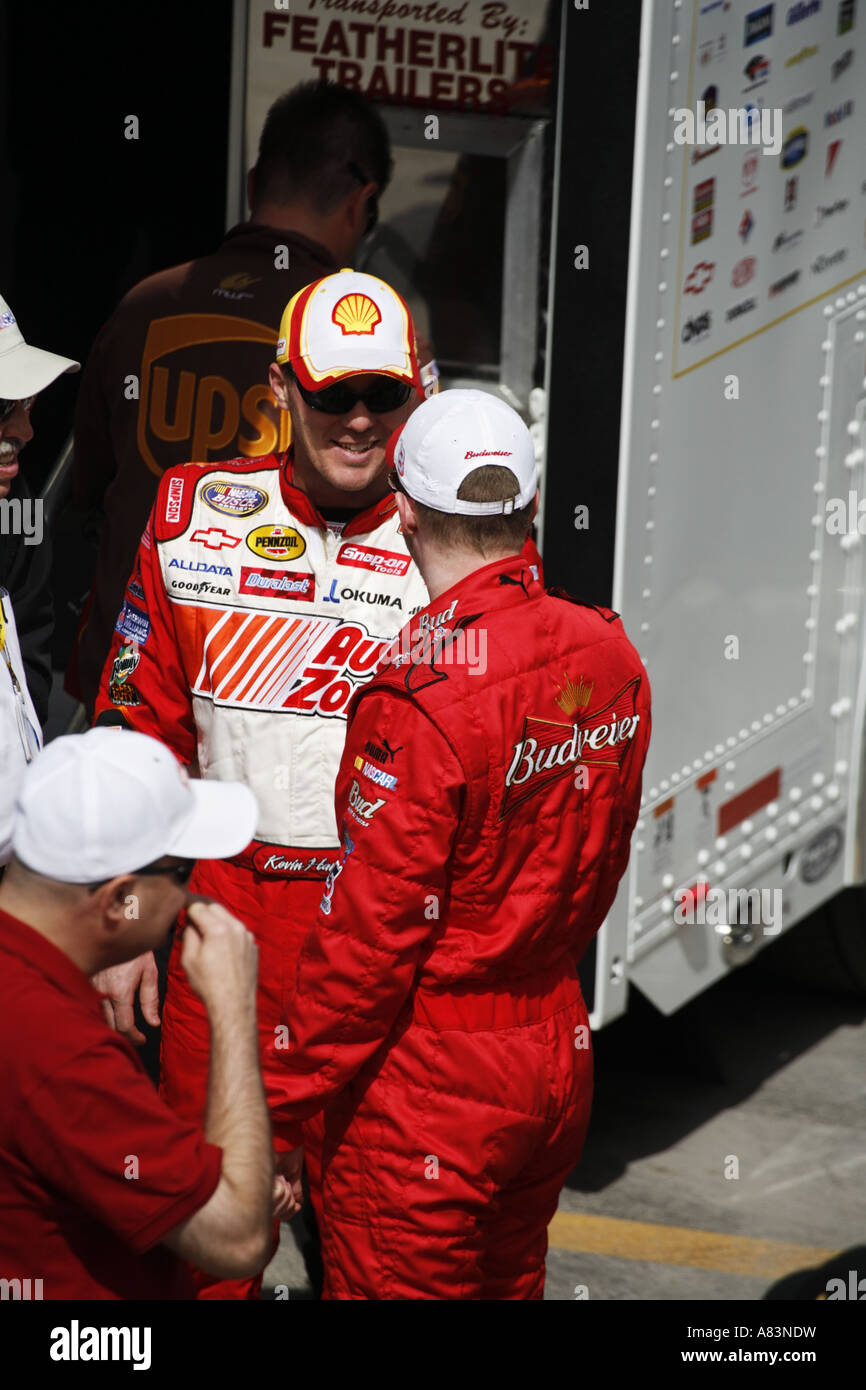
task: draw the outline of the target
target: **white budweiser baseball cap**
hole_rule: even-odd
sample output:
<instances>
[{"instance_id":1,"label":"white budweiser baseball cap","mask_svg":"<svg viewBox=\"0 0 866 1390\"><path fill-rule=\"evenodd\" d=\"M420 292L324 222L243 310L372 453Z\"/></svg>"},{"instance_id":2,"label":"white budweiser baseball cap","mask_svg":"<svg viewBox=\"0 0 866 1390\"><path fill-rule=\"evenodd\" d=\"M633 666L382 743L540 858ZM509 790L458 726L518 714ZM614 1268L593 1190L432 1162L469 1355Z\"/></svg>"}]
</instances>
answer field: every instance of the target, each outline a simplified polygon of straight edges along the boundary
<instances>
[{"instance_id":1,"label":"white budweiser baseball cap","mask_svg":"<svg viewBox=\"0 0 866 1390\"><path fill-rule=\"evenodd\" d=\"M258 810L255 796L246 786L236 783L192 779L167 746L144 734L98 727L83 734L60 737L46 746L27 767L18 795L12 842L13 853L30 869L49 878L68 883L94 883L142 868L167 855L185 859L222 858L239 853L253 837Z\"/></svg>"},{"instance_id":2,"label":"white budweiser baseball cap","mask_svg":"<svg viewBox=\"0 0 866 1390\"><path fill-rule=\"evenodd\" d=\"M537 468L532 437L518 413L497 397L478 390L451 389L434 395L423 402L392 436L388 446L388 461L397 473L404 491L413 499L441 512L474 516L506 514L529 505L537 490ZM467 475L486 464L505 466L517 477L519 493L503 501L477 502L460 499L456 496Z\"/></svg>"},{"instance_id":3,"label":"white budweiser baseball cap","mask_svg":"<svg viewBox=\"0 0 866 1390\"><path fill-rule=\"evenodd\" d=\"M26 343L14 315L5 300L0 296L0 399L19 400L37 394L62 374L80 370L78 362L32 346Z\"/></svg>"},{"instance_id":4,"label":"white budweiser baseball cap","mask_svg":"<svg viewBox=\"0 0 866 1390\"><path fill-rule=\"evenodd\" d=\"M420 382L414 326L407 304L393 288L378 277L346 269L309 284L292 298L282 314L275 360L290 364L302 386L315 392L350 374L381 373L411 383L422 396L425 390Z\"/></svg>"}]
</instances>

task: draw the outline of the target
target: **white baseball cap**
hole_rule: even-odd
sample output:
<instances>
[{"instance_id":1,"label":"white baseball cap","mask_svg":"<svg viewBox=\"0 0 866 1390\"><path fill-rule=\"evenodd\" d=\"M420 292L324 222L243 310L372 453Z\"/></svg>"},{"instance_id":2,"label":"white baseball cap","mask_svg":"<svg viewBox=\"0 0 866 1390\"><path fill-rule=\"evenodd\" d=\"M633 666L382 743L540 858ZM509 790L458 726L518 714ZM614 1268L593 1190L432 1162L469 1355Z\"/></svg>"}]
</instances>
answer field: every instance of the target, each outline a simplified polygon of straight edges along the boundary
<instances>
[{"instance_id":1,"label":"white baseball cap","mask_svg":"<svg viewBox=\"0 0 866 1390\"><path fill-rule=\"evenodd\" d=\"M78 371L81 366L78 362L32 346L26 343L13 313L4 299L0 296L0 398L18 400L38 394L61 374Z\"/></svg>"},{"instance_id":2,"label":"white baseball cap","mask_svg":"<svg viewBox=\"0 0 866 1390\"><path fill-rule=\"evenodd\" d=\"M414 324L407 304L393 288L378 277L345 269L307 285L292 298L282 314L275 360L290 364L302 386L314 392L350 374L380 373L411 383L421 396L425 392L420 380Z\"/></svg>"},{"instance_id":3,"label":"white baseball cap","mask_svg":"<svg viewBox=\"0 0 866 1390\"><path fill-rule=\"evenodd\" d=\"M474 516L506 514L529 505L537 490L537 468L532 438L520 416L500 398L478 390L454 388L427 398L392 436L387 449L389 463L395 468L404 491L412 498L438 511ZM459 499L457 494L467 475L488 463L508 467L518 480L519 494L504 501L476 502Z\"/></svg>"},{"instance_id":4,"label":"white baseball cap","mask_svg":"<svg viewBox=\"0 0 866 1390\"><path fill-rule=\"evenodd\" d=\"M49 744L27 767L18 794L12 844L14 855L35 872L62 882L89 884L138 870L169 854L183 859L222 858L240 853L253 837L258 811L256 799L248 787L237 783L193 779L167 746L142 733L97 727L85 733L60 737Z\"/></svg>"}]
</instances>

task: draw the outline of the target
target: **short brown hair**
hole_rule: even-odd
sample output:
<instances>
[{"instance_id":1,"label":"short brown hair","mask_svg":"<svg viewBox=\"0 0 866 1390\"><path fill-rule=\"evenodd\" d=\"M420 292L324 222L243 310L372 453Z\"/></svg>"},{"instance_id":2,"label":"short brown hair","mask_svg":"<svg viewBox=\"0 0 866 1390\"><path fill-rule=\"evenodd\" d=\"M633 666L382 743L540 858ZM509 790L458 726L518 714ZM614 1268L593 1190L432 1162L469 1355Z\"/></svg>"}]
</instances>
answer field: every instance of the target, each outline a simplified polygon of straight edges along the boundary
<instances>
[{"instance_id":1,"label":"short brown hair","mask_svg":"<svg viewBox=\"0 0 866 1390\"><path fill-rule=\"evenodd\" d=\"M515 553L520 551L530 531L532 504L508 513L474 516L441 512L411 498L418 513L425 535L444 548L458 548L477 552L486 558L504 550ZM519 496L520 490L518 479L510 469L499 465L487 465L472 470L463 481L457 493L458 500L479 502L502 501Z\"/></svg>"}]
</instances>

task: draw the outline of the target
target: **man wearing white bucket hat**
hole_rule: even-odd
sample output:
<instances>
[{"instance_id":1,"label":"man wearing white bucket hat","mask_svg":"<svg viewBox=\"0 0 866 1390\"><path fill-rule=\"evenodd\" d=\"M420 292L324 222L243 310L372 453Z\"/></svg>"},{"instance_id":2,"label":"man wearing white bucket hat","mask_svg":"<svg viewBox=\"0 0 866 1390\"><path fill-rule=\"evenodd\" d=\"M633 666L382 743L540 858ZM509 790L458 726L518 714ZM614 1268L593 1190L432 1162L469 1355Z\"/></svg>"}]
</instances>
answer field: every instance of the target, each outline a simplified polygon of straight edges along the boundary
<instances>
[{"instance_id":1,"label":"man wearing white bucket hat","mask_svg":"<svg viewBox=\"0 0 866 1390\"><path fill-rule=\"evenodd\" d=\"M50 552L41 522L41 503L34 499L21 473L19 453L34 435L29 413L37 395L63 373L78 371L78 362L27 344L10 306L0 297L0 764L0 866L8 857L15 789L26 765L42 743L41 722L46 716L51 677L48 649L52 626L52 606L49 588Z\"/></svg>"},{"instance_id":2,"label":"man wearing white bucket hat","mask_svg":"<svg viewBox=\"0 0 866 1390\"><path fill-rule=\"evenodd\" d=\"M281 1179L274 1189L269 1123L258 1060L255 1014L256 946L245 927L217 904L196 903L190 910L182 963L208 1012L212 1036L209 1107L203 1129L179 1119L156 1094L132 1046L108 1026L89 976L163 942L187 896L185 886L196 858L231 854L248 840L256 820L255 797L238 784L192 781L167 747L138 733L122 739L104 729L56 740L29 765L18 796L11 862L0 888L0 1050L4 1058L0 1102L0 1277L22 1281L38 1273L44 1299L158 1299L193 1297L193 1281L181 1256L218 1275L240 1275L257 1268L269 1247L273 1209L285 1214L295 1206Z\"/></svg>"},{"instance_id":3,"label":"man wearing white bucket hat","mask_svg":"<svg viewBox=\"0 0 866 1390\"><path fill-rule=\"evenodd\" d=\"M344 851L324 890L319 915L301 951L276 1116L296 1121L324 1109L323 1190L326 1297L349 1299L538 1299L543 1296L547 1225L584 1140L592 1092L591 1050L576 964L607 913L628 859L649 733L649 687L642 665L616 614L545 589L522 551L536 506L536 468L529 431L511 408L482 392L453 390L424 402L388 445L405 541L428 586L432 602L406 627L373 678L353 699L335 798Z\"/></svg>"}]
</instances>

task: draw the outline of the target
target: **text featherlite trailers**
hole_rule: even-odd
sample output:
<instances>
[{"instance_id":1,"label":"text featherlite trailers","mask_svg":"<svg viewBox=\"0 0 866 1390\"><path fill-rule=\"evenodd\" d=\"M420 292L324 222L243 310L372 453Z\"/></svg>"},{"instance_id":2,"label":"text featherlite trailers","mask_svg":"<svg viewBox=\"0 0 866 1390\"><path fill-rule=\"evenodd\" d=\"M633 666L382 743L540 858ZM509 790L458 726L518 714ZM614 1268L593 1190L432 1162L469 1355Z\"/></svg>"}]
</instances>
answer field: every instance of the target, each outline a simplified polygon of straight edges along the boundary
<instances>
[{"instance_id":1,"label":"text featherlite trailers","mask_svg":"<svg viewBox=\"0 0 866 1390\"><path fill-rule=\"evenodd\" d=\"M549 580L619 611L646 664L653 690L653 734L630 866L586 966L594 1026L624 1012L630 984L669 1014L863 876L864 552L856 500L864 491L866 256L864 251L866 114L856 0L648 0L626 4L396 5L345 0L298 0L282 25L262 0L237 7L230 211L269 101L295 81L326 74L380 98L397 150L397 174L383 205L383 231L366 264L403 288L435 342L446 385L474 383L502 395L534 422L542 469L541 543ZM680 144L686 109L706 123ZM462 255L468 276L442 273ZM424 123L439 112L436 138Z\"/></svg>"}]
</instances>

